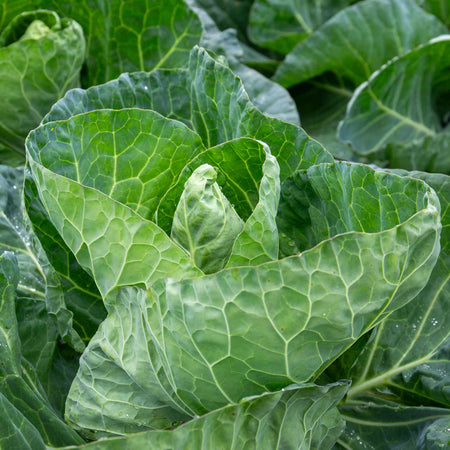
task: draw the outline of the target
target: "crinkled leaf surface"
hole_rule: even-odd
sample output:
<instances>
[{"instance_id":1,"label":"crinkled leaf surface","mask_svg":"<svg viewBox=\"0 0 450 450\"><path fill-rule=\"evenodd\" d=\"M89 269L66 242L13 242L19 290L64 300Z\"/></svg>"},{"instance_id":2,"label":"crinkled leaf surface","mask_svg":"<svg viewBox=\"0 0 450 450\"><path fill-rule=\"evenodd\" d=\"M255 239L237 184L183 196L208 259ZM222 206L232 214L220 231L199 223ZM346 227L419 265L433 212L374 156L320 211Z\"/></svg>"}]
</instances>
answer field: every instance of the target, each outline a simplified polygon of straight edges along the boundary
<instances>
[{"instance_id":1,"label":"crinkled leaf surface","mask_svg":"<svg viewBox=\"0 0 450 450\"><path fill-rule=\"evenodd\" d=\"M191 52L189 68L168 71L162 70L145 73L124 74L117 79L106 84L84 90L72 90L60 101L55 104L44 122L66 119L74 115L97 109L141 108L154 110L166 117L181 121L194 130L201 138L204 145L208 148L239 137L249 137L263 141L270 147L270 151L278 160L282 180L299 168L306 168L315 163L332 162L332 157L320 144L309 138L301 128L274 118L270 118L259 112L250 102L240 80L226 67L215 60L203 49L196 47Z\"/></svg>"},{"instance_id":2,"label":"crinkled leaf surface","mask_svg":"<svg viewBox=\"0 0 450 450\"><path fill-rule=\"evenodd\" d=\"M286 55L301 41L314 32L317 28L342 9L356 1L353 0L257 0L253 2L250 14L248 29L249 37L254 43Z\"/></svg>"},{"instance_id":3,"label":"crinkled leaf surface","mask_svg":"<svg viewBox=\"0 0 450 450\"><path fill-rule=\"evenodd\" d=\"M450 177L439 174L428 174L421 172L405 173L409 175L422 179L434 188L440 199L443 230L441 236L441 253L426 288L409 304L393 313L376 328L362 350L352 349L338 363L335 372L337 377L345 376L352 379L352 386L349 392L349 398L367 391L387 386L391 390L415 403L434 402L449 406L450 402L449 382L450 378L448 366L449 352L448 306L450 297Z\"/></svg>"},{"instance_id":4,"label":"crinkled leaf surface","mask_svg":"<svg viewBox=\"0 0 450 450\"><path fill-rule=\"evenodd\" d=\"M39 385L35 383L36 378L31 367L26 362L22 363L21 346L15 308L15 293L19 280L19 267L15 256L10 252L4 252L0 258L0 401L3 407L0 422L0 427L5 433L0 435L0 444L6 448L41 448L45 441L46 445L57 446L79 444L84 441L55 413ZM17 425L20 431L12 432Z\"/></svg>"},{"instance_id":5,"label":"crinkled leaf surface","mask_svg":"<svg viewBox=\"0 0 450 450\"><path fill-rule=\"evenodd\" d=\"M375 450L383 448L414 449L444 449L448 447L448 428L450 424L450 415L448 410L442 408L405 406L365 396L366 404L358 403L342 406L340 410L343 418L346 422L345 430L338 440L339 448L349 449L360 448Z\"/></svg>"},{"instance_id":6,"label":"crinkled leaf surface","mask_svg":"<svg viewBox=\"0 0 450 450\"><path fill-rule=\"evenodd\" d=\"M80 370L69 394L66 413L68 420L82 428L107 431L126 434L144 420L149 428L167 427L175 420L186 420L186 415L202 414L238 401L246 395L255 395L313 379L364 332L414 297L427 281L438 251L439 221L437 199L433 191L420 181L377 173L367 166L340 164L314 166L306 171L297 191L305 195L311 210L301 208L316 232L307 248L317 245L299 255L251 267L233 267L208 276L180 280L164 279L156 281L148 292L134 288L124 288L112 303L110 314L90 343L80 362ZM350 192L354 192L355 211L336 221L336 211L341 212L338 201L349 203L335 187L336 180ZM123 398L131 399L119 408L114 405ZM403 199L398 210L392 198ZM108 390L108 402L99 390ZM356 207L357 200L362 202L362 210ZM318 210L318 205L329 205Z\"/></svg>"},{"instance_id":7,"label":"crinkled leaf surface","mask_svg":"<svg viewBox=\"0 0 450 450\"><path fill-rule=\"evenodd\" d=\"M334 72L356 84L366 81L375 70L395 56L400 55L438 35L446 33L446 28L436 17L425 12L411 0L365 0L343 10L334 16L307 39L297 45L278 68L274 80L288 87L329 71ZM350 40L349 29L352 33Z\"/></svg>"},{"instance_id":8,"label":"crinkled leaf surface","mask_svg":"<svg viewBox=\"0 0 450 450\"><path fill-rule=\"evenodd\" d=\"M392 61L375 74L355 92L349 104L346 116L340 125L339 136L341 140L351 143L357 152L366 155L377 155L388 143L407 142L427 137L432 140L434 145L438 145L441 138L438 134L442 131L442 119L437 108L437 100L448 97L450 80L450 35L445 35L431 41Z\"/></svg>"},{"instance_id":9,"label":"crinkled leaf surface","mask_svg":"<svg viewBox=\"0 0 450 450\"><path fill-rule=\"evenodd\" d=\"M311 448L330 449L342 430L343 422L337 414L336 405L345 393L347 387L345 383L336 383L328 386L317 386L312 384L294 385L280 391L242 400L239 404L227 406L189 422L171 431L150 431L124 437L107 439L86 445L80 448L104 450L122 449L167 448L193 449L204 448L229 448L235 450L247 448L271 449L292 448L307 450Z\"/></svg>"},{"instance_id":10,"label":"crinkled leaf surface","mask_svg":"<svg viewBox=\"0 0 450 450\"><path fill-rule=\"evenodd\" d=\"M0 88L0 98L2 98L2 106L0 114L0 143L22 154L24 153L24 140L29 131L38 125L53 103L63 96L67 90L79 86L79 74L84 57L85 45L82 29L75 21L66 19L61 20L56 13L48 11L38 11L21 14L11 21L0 36L0 77L2 81ZM35 20L39 20L48 27L48 32L38 39L24 38L26 30Z\"/></svg>"}]
</instances>

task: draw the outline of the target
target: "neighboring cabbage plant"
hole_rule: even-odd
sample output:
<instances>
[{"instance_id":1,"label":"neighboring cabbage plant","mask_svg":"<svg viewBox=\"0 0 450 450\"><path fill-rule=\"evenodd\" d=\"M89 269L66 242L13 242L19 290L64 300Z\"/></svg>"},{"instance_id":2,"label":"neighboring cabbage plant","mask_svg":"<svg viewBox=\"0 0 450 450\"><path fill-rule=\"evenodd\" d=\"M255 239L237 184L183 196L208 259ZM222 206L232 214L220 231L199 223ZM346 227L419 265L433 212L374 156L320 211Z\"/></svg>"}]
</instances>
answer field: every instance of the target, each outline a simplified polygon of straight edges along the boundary
<instances>
[{"instance_id":1,"label":"neighboring cabbage plant","mask_svg":"<svg viewBox=\"0 0 450 450\"><path fill-rule=\"evenodd\" d=\"M41 125L28 136L26 147L31 176L26 183L26 196L30 218L75 256L79 265L93 277L109 313L87 346L66 402L66 421L86 437L95 438L149 431L131 438L136 446L183 448L188 440L216 449L235 441L235 448L245 448L249 442L262 448L332 448L345 425L336 407L350 386L342 381L319 386L314 384L325 369L361 337L398 309L408 304L426 284L439 253L440 207L436 194L424 181L381 172L364 165L337 162L297 126L263 115L252 105L238 77L200 47L192 49L188 68L126 74L108 83L85 90L72 90L54 106ZM101 449L121 445L118 439L91 444Z\"/></svg>"},{"instance_id":2,"label":"neighboring cabbage plant","mask_svg":"<svg viewBox=\"0 0 450 450\"><path fill-rule=\"evenodd\" d=\"M63 96L66 91L79 86L79 78L85 51L85 43L82 29L74 20L62 19L55 12L43 10L21 13L11 20L0 36L0 96L2 103L0 110L0 143L12 151L25 155L24 142L29 131L38 125L53 103ZM8 161L8 153L1 156L3 162Z\"/></svg>"}]
</instances>

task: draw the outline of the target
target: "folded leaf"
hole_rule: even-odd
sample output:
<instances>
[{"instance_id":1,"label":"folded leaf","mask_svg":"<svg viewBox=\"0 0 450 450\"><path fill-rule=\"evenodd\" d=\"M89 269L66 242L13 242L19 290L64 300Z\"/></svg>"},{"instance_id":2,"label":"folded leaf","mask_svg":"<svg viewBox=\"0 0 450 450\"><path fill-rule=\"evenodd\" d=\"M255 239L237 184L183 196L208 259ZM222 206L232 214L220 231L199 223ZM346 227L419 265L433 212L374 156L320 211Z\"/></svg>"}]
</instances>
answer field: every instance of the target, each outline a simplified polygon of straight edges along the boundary
<instances>
[{"instance_id":1,"label":"folded leaf","mask_svg":"<svg viewBox=\"0 0 450 450\"><path fill-rule=\"evenodd\" d=\"M187 181L174 215L173 219L171 237L191 254L197 266L205 273L213 273L223 268L230 255L235 240L244 227L244 223L217 184L217 172L211 165L205 164L196 169Z\"/></svg>"},{"instance_id":2,"label":"folded leaf","mask_svg":"<svg viewBox=\"0 0 450 450\"><path fill-rule=\"evenodd\" d=\"M92 275L103 297L117 286L138 284L149 285L154 280L169 273L175 277L199 273L188 254L171 240L157 225L144 218L152 215L161 196L176 180L178 173L195 153L201 151L203 147L197 135L180 123L166 119L151 110L128 109L120 111L100 110L77 116L56 126L51 123L37 129L29 140L30 164L38 189L40 197L53 224L77 258L81 266ZM90 133L92 138L86 139Z\"/></svg>"}]
</instances>

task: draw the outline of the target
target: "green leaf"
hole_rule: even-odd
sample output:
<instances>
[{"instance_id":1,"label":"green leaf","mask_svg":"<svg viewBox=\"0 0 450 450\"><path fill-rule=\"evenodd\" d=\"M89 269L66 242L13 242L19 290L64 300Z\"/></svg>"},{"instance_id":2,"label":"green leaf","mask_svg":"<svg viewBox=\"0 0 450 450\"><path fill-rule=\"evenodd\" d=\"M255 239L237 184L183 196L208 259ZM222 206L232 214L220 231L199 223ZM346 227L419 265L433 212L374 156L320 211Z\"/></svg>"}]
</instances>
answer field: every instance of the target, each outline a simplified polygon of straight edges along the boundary
<instances>
[{"instance_id":1,"label":"green leaf","mask_svg":"<svg viewBox=\"0 0 450 450\"><path fill-rule=\"evenodd\" d=\"M320 142L333 156L341 160L349 160L356 161L354 152L352 151L351 146L339 140L337 134L338 125L345 115L347 105L352 96L353 90L352 84L343 80L331 73L328 73L301 84L292 89L291 93L296 102L300 114L302 119L302 126L309 135Z\"/></svg>"},{"instance_id":2,"label":"green leaf","mask_svg":"<svg viewBox=\"0 0 450 450\"><path fill-rule=\"evenodd\" d=\"M296 46L277 70L274 80L287 87L297 84L329 71L333 72L357 85L367 80L374 71L391 59L406 52L436 36L447 32L446 27L433 16L426 13L411 0L365 0L347 8L338 13L308 38ZM352 33L350 40L349 29Z\"/></svg>"},{"instance_id":3,"label":"green leaf","mask_svg":"<svg viewBox=\"0 0 450 450\"><path fill-rule=\"evenodd\" d=\"M293 448L307 450L311 448L329 449L335 442L343 427L343 422L337 412L336 405L346 392L346 383L336 383L328 386L317 386L312 384L294 385L277 392L263 394L257 397L249 397L234 405L230 405L193 420L171 431L151 431L123 437L107 439L86 445L80 448L99 450L155 448L173 448L194 449L202 447L209 448L232 448L237 450L252 447L264 449L283 448Z\"/></svg>"},{"instance_id":4,"label":"green leaf","mask_svg":"<svg viewBox=\"0 0 450 450\"><path fill-rule=\"evenodd\" d=\"M44 450L47 448L42 438L37 430L15 406L9 402L7 398L0 392L0 406L2 413L0 417L0 444L1 448L15 448L35 450Z\"/></svg>"},{"instance_id":5,"label":"green leaf","mask_svg":"<svg viewBox=\"0 0 450 450\"><path fill-rule=\"evenodd\" d=\"M196 169L187 181L173 218L171 238L187 250L193 258L197 266L205 273L213 273L223 268L230 255L235 240L245 225L217 184L217 172L211 165L205 164Z\"/></svg>"},{"instance_id":6,"label":"green leaf","mask_svg":"<svg viewBox=\"0 0 450 450\"><path fill-rule=\"evenodd\" d=\"M206 12L196 7L192 7L198 15L202 23L203 31L200 45L205 48L212 50L218 55L225 55L227 63L235 74L239 76L253 104L263 113L276 118L298 125L300 125L298 113L294 102L287 90L267 78L257 71L242 63L245 58L244 54L245 48L236 37L235 30L226 30L221 32L213 21Z\"/></svg>"},{"instance_id":7,"label":"green leaf","mask_svg":"<svg viewBox=\"0 0 450 450\"><path fill-rule=\"evenodd\" d=\"M41 0L41 7L52 9L77 21L82 27L87 37L86 54L86 72L81 82L86 87L102 83L117 77L123 72L146 71L156 68L171 68L183 66L188 60L191 48L199 42L201 35L201 25L199 19L183 0L150 1L134 0L111 0L106 3L102 0L86 0L75 3L71 0Z\"/></svg>"},{"instance_id":8,"label":"green leaf","mask_svg":"<svg viewBox=\"0 0 450 450\"><path fill-rule=\"evenodd\" d=\"M443 426L448 428L450 417L448 410L442 408L418 407L398 405L394 403L377 400L376 403L370 402L370 397L365 399L369 403L365 404L359 403L341 406L340 411L346 423L346 429L337 442L345 449L356 448L360 447L374 450L382 448L427 449L445 449L448 445L448 429L446 435L439 433Z\"/></svg>"},{"instance_id":9,"label":"green leaf","mask_svg":"<svg viewBox=\"0 0 450 450\"><path fill-rule=\"evenodd\" d=\"M448 308L450 294L450 177L438 174L429 174L418 172L401 172L407 175L422 179L435 189L440 201L443 230L441 236L441 252L426 288L409 304L393 313L378 326L362 349L350 349L334 370L338 378L344 376L352 379L352 386L348 394L349 399L367 391L386 387L416 404L434 402L449 406L450 400L448 389L448 367L449 349Z\"/></svg>"},{"instance_id":10,"label":"green leaf","mask_svg":"<svg viewBox=\"0 0 450 450\"><path fill-rule=\"evenodd\" d=\"M279 162L282 181L299 168L306 168L313 164L332 161L332 157L320 144L309 138L301 128L274 118L270 118L259 112L250 102L240 80L226 67L214 59L203 49L196 47L191 52L189 68L167 71L161 70L145 73L124 74L116 80L84 91L72 90L60 101L54 105L44 122L63 120L77 114L98 109L108 109L137 108L152 109L166 117L175 119L184 123L198 134L207 148L241 137L248 137L265 142Z\"/></svg>"},{"instance_id":11,"label":"green leaf","mask_svg":"<svg viewBox=\"0 0 450 450\"><path fill-rule=\"evenodd\" d=\"M437 17L444 23L448 26L450 26L450 5L448 0L415 0L420 5L427 11L433 14Z\"/></svg>"},{"instance_id":12,"label":"green leaf","mask_svg":"<svg viewBox=\"0 0 450 450\"><path fill-rule=\"evenodd\" d=\"M25 158L23 154L14 151L0 144L0 158L1 164L7 165L11 167L18 167L23 165L25 161Z\"/></svg>"},{"instance_id":13,"label":"green leaf","mask_svg":"<svg viewBox=\"0 0 450 450\"><path fill-rule=\"evenodd\" d=\"M40 242L53 269L58 275L66 306L73 314L73 327L86 344L94 334L105 317L106 313L102 298L93 280L79 265L74 255L64 242L50 221L39 199L36 186L27 170L24 189L27 214L32 224L34 231ZM24 314L23 317L27 317L31 314Z\"/></svg>"},{"instance_id":14,"label":"green leaf","mask_svg":"<svg viewBox=\"0 0 450 450\"><path fill-rule=\"evenodd\" d=\"M241 266L245 265L250 266L277 259L279 246L278 232L276 220L280 194L279 167L275 158L269 153L269 149L265 148L266 158L263 167L261 180L259 184L259 201L244 226L243 230L239 235L234 243L230 258L227 263L226 267Z\"/></svg>"},{"instance_id":15,"label":"green leaf","mask_svg":"<svg viewBox=\"0 0 450 450\"><path fill-rule=\"evenodd\" d=\"M424 182L376 172L367 166L340 164L314 166L306 171L307 178L297 189L310 197L311 210L303 209L305 217L316 220L310 227L322 233L302 254L252 267L233 267L211 275L177 281L165 278L156 281L148 292L135 288L123 288L112 303L110 314L91 342L80 363L80 370L69 394L66 415L70 422L82 428L122 434L139 430L138 425L145 419L148 428L168 427L175 420L186 421L186 415L202 414L238 401L243 397L282 388L290 384L312 380L365 332L415 296L427 281L438 253L439 219L437 197ZM336 211L349 211L339 207L343 192L332 187L341 185L349 188L353 184L355 209L336 222ZM99 394L100 384L107 393L108 402L104 402L105 394ZM319 201L323 207L321 216L316 212ZM398 209L392 199L402 202L402 208ZM326 231L320 223L329 223ZM317 185L315 193L309 184Z\"/></svg>"},{"instance_id":16,"label":"green leaf","mask_svg":"<svg viewBox=\"0 0 450 450\"><path fill-rule=\"evenodd\" d=\"M81 28L76 22L67 19L61 20L56 13L48 11L36 11L21 14L12 20L0 36L0 77L2 81L0 88L0 96L3 100L0 116L0 143L19 153L24 154L24 141L29 131L38 125L53 103L63 96L66 91L79 85L79 74L84 57L84 38ZM41 23L45 31L30 39L30 34L36 34L35 23Z\"/></svg>"},{"instance_id":17,"label":"green leaf","mask_svg":"<svg viewBox=\"0 0 450 450\"><path fill-rule=\"evenodd\" d=\"M259 46L271 49L283 54L287 54L300 42L315 31L321 25L338 12L356 0L309 0L303 1L265 0L257 0L253 3L250 15L248 29L250 39Z\"/></svg>"},{"instance_id":18,"label":"green leaf","mask_svg":"<svg viewBox=\"0 0 450 450\"><path fill-rule=\"evenodd\" d=\"M6 433L1 436L0 442L5 440L12 445L28 445L32 443L39 448L43 439L47 445L58 446L83 443L79 436L61 420L51 407L42 390L36 383L37 378L33 372L29 377L24 369L33 371L32 367L27 365L21 366L21 347L18 326L15 311L15 293L19 280L19 267L15 256L10 252L4 252L0 258L0 379L0 401L4 407L2 416L0 420L0 428L6 429ZM9 430L22 423L21 433L16 433L11 437Z\"/></svg>"},{"instance_id":19,"label":"green leaf","mask_svg":"<svg viewBox=\"0 0 450 450\"><path fill-rule=\"evenodd\" d=\"M81 266L92 275L103 297L117 286L140 284L149 286L152 281L169 273L175 278L199 273L188 254L168 238L160 228L145 218L152 216L160 198L175 180L185 163L203 148L198 136L181 123L169 120L150 110L126 109L119 111L101 110L75 116L67 121L47 124L32 132L29 141L30 166L37 184L40 198L52 223L76 257Z\"/></svg>"},{"instance_id":20,"label":"green leaf","mask_svg":"<svg viewBox=\"0 0 450 450\"><path fill-rule=\"evenodd\" d=\"M0 371L0 375L2 379L7 375L12 374L20 374L20 362L21 358L20 349L20 342L18 332L17 319L15 313L15 292L19 279L17 261L12 253L6 251L0 258L0 296L1 300L0 307L0 352L1 358Z\"/></svg>"},{"instance_id":21,"label":"green leaf","mask_svg":"<svg viewBox=\"0 0 450 450\"><path fill-rule=\"evenodd\" d=\"M407 170L434 172L450 175L450 131L445 130L433 136L426 136L413 142L409 141L391 143L386 146L386 159L390 167L398 167Z\"/></svg>"},{"instance_id":22,"label":"green leaf","mask_svg":"<svg viewBox=\"0 0 450 450\"><path fill-rule=\"evenodd\" d=\"M0 198L0 251L10 250L16 255L20 270L20 275L17 292L18 300L16 308L16 312L19 318L19 331L23 347L21 352L33 364L41 379L45 379L55 347L58 334L80 352L84 347L78 335L72 328L72 313L66 309L61 285L31 227L22 207L23 168L15 169L5 166L0 166L0 181L2 188Z\"/></svg>"},{"instance_id":23,"label":"green leaf","mask_svg":"<svg viewBox=\"0 0 450 450\"><path fill-rule=\"evenodd\" d=\"M220 30L225 30L229 28L233 28L237 30L239 38L246 40L247 31L246 31L250 10L253 0L193 0L193 3L206 12L214 21Z\"/></svg>"},{"instance_id":24,"label":"green leaf","mask_svg":"<svg viewBox=\"0 0 450 450\"><path fill-rule=\"evenodd\" d=\"M446 35L432 40L389 63L358 88L349 104L346 116L340 125L339 136L342 141L351 143L357 152L376 158L388 143L409 142L429 137L435 145L439 145L439 134L442 130L441 120L436 107L436 101L429 101L448 94L450 56L450 37ZM390 151L395 152L394 143Z\"/></svg>"}]
</instances>

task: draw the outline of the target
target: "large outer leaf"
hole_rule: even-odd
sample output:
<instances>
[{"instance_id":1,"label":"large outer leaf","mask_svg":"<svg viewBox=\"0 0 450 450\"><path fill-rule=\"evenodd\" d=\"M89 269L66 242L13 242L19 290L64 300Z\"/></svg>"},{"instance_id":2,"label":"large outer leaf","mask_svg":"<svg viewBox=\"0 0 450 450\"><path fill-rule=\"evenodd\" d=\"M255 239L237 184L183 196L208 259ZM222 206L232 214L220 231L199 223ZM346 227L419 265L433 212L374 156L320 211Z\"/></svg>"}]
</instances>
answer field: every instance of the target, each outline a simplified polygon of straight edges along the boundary
<instances>
[{"instance_id":1,"label":"large outer leaf","mask_svg":"<svg viewBox=\"0 0 450 450\"><path fill-rule=\"evenodd\" d=\"M450 406L448 363L449 353L449 332L450 270L450 177L438 174L429 174L418 172L406 173L424 180L436 190L440 200L442 215L441 253L426 288L409 304L393 313L380 324L373 332L369 342L360 350L350 349L335 369L337 378L344 376L353 379L352 387L349 392L350 398L363 392L387 386L399 394L421 403L432 401Z\"/></svg>"},{"instance_id":2,"label":"large outer leaf","mask_svg":"<svg viewBox=\"0 0 450 450\"><path fill-rule=\"evenodd\" d=\"M450 424L450 414L448 410L442 408L422 407L409 407L369 397L364 397L365 403L360 402L343 406L340 410L346 422L345 430L338 440L339 448L349 449L360 448L371 450L394 448L403 450L416 449L448 449L448 428Z\"/></svg>"},{"instance_id":3,"label":"large outer leaf","mask_svg":"<svg viewBox=\"0 0 450 450\"><path fill-rule=\"evenodd\" d=\"M16 259L12 253L6 251L0 258L0 400L3 406L0 420L0 426L6 433L0 436L0 443L2 447L6 443L13 448L41 447L44 441L47 445L55 446L77 444L82 443L81 438L68 426L63 422L53 410L39 386L34 384L32 378L25 371L27 365L21 366L21 348L15 311L15 292L19 279L19 269ZM24 427L23 434L17 431L11 435L11 430L20 424Z\"/></svg>"},{"instance_id":4,"label":"large outer leaf","mask_svg":"<svg viewBox=\"0 0 450 450\"><path fill-rule=\"evenodd\" d=\"M191 421L172 431L154 431L118 438L109 439L92 443L82 447L88 450L106 450L123 449L138 450L148 448L160 448L194 450L201 448L216 449L226 448L234 450L254 448L271 450L289 448L308 450L312 448L329 449L336 440L342 429L343 425L335 407L346 391L346 383L338 383L327 386L318 386L310 384L292 386L276 393L266 393L258 397L250 397L235 405L228 406Z\"/></svg>"},{"instance_id":5,"label":"large outer leaf","mask_svg":"<svg viewBox=\"0 0 450 450\"><path fill-rule=\"evenodd\" d=\"M329 71L334 72L356 84L366 81L373 72L390 59L405 52L434 37L446 32L446 27L433 16L426 13L411 0L365 0L347 8L337 14L307 39L296 46L277 70L274 80L288 87Z\"/></svg>"},{"instance_id":6,"label":"large outer leaf","mask_svg":"<svg viewBox=\"0 0 450 450\"><path fill-rule=\"evenodd\" d=\"M289 53L295 45L311 34L316 29L339 11L354 2L355 0L266 0L257 0L253 3L250 15L248 29L250 39L255 43L283 54Z\"/></svg>"},{"instance_id":7,"label":"large outer leaf","mask_svg":"<svg viewBox=\"0 0 450 450\"><path fill-rule=\"evenodd\" d=\"M168 427L174 420L185 420L186 415L202 414L239 400L244 396L257 394L313 379L363 333L414 297L427 281L438 251L439 207L434 193L423 182L378 173L367 167L342 164L313 166L307 172L297 191L307 195L311 209L303 208L304 217L310 214L319 244L299 255L253 267L239 267L224 270L212 275L178 281L167 279L158 280L148 292L134 288L124 288L114 302L110 314L91 342L80 363L80 370L69 394L66 413L69 420L83 428L106 431L126 434L144 422L147 427ZM338 202L351 204L339 190L333 190L337 179L350 194L353 183L354 212L336 221L336 210L342 211ZM403 205L400 209L390 202L394 198ZM317 203L327 205L319 212Z\"/></svg>"},{"instance_id":8,"label":"large outer leaf","mask_svg":"<svg viewBox=\"0 0 450 450\"><path fill-rule=\"evenodd\" d=\"M79 86L79 74L84 57L85 42L81 28L76 22L69 20L61 20L55 13L42 11L24 13L15 18L3 32L0 38L0 97L3 101L0 116L0 140L3 144L20 153L24 153L24 145L25 137L31 129L37 126L52 104L60 98L69 89ZM28 25L37 18L47 24L50 29L47 35L38 39L19 40Z\"/></svg>"},{"instance_id":9,"label":"large outer leaf","mask_svg":"<svg viewBox=\"0 0 450 450\"><path fill-rule=\"evenodd\" d=\"M351 143L357 152L366 155L375 155L390 142L407 142L429 136L433 139L439 139L438 133L442 129L441 120L436 109L436 104L440 96L444 97L449 94L450 72L450 36L446 35L432 40L428 43L392 61L375 74L356 91L348 106L347 115L340 125L339 136L341 140Z\"/></svg>"},{"instance_id":10,"label":"large outer leaf","mask_svg":"<svg viewBox=\"0 0 450 450\"><path fill-rule=\"evenodd\" d=\"M239 137L249 137L263 141L270 147L271 153L279 160L281 181L299 168L306 168L316 163L333 161L331 155L325 151L321 145L307 136L301 128L263 115L251 104L241 82L229 69L210 57L204 49L196 47L191 52L189 68L169 71L160 70L148 73L124 74L116 80L85 90L72 90L54 106L43 122L67 119L73 115L97 109L141 108L154 110L166 117L181 121L198 133L206 147L211 147Z\"/></svg>"}]
</instances>

